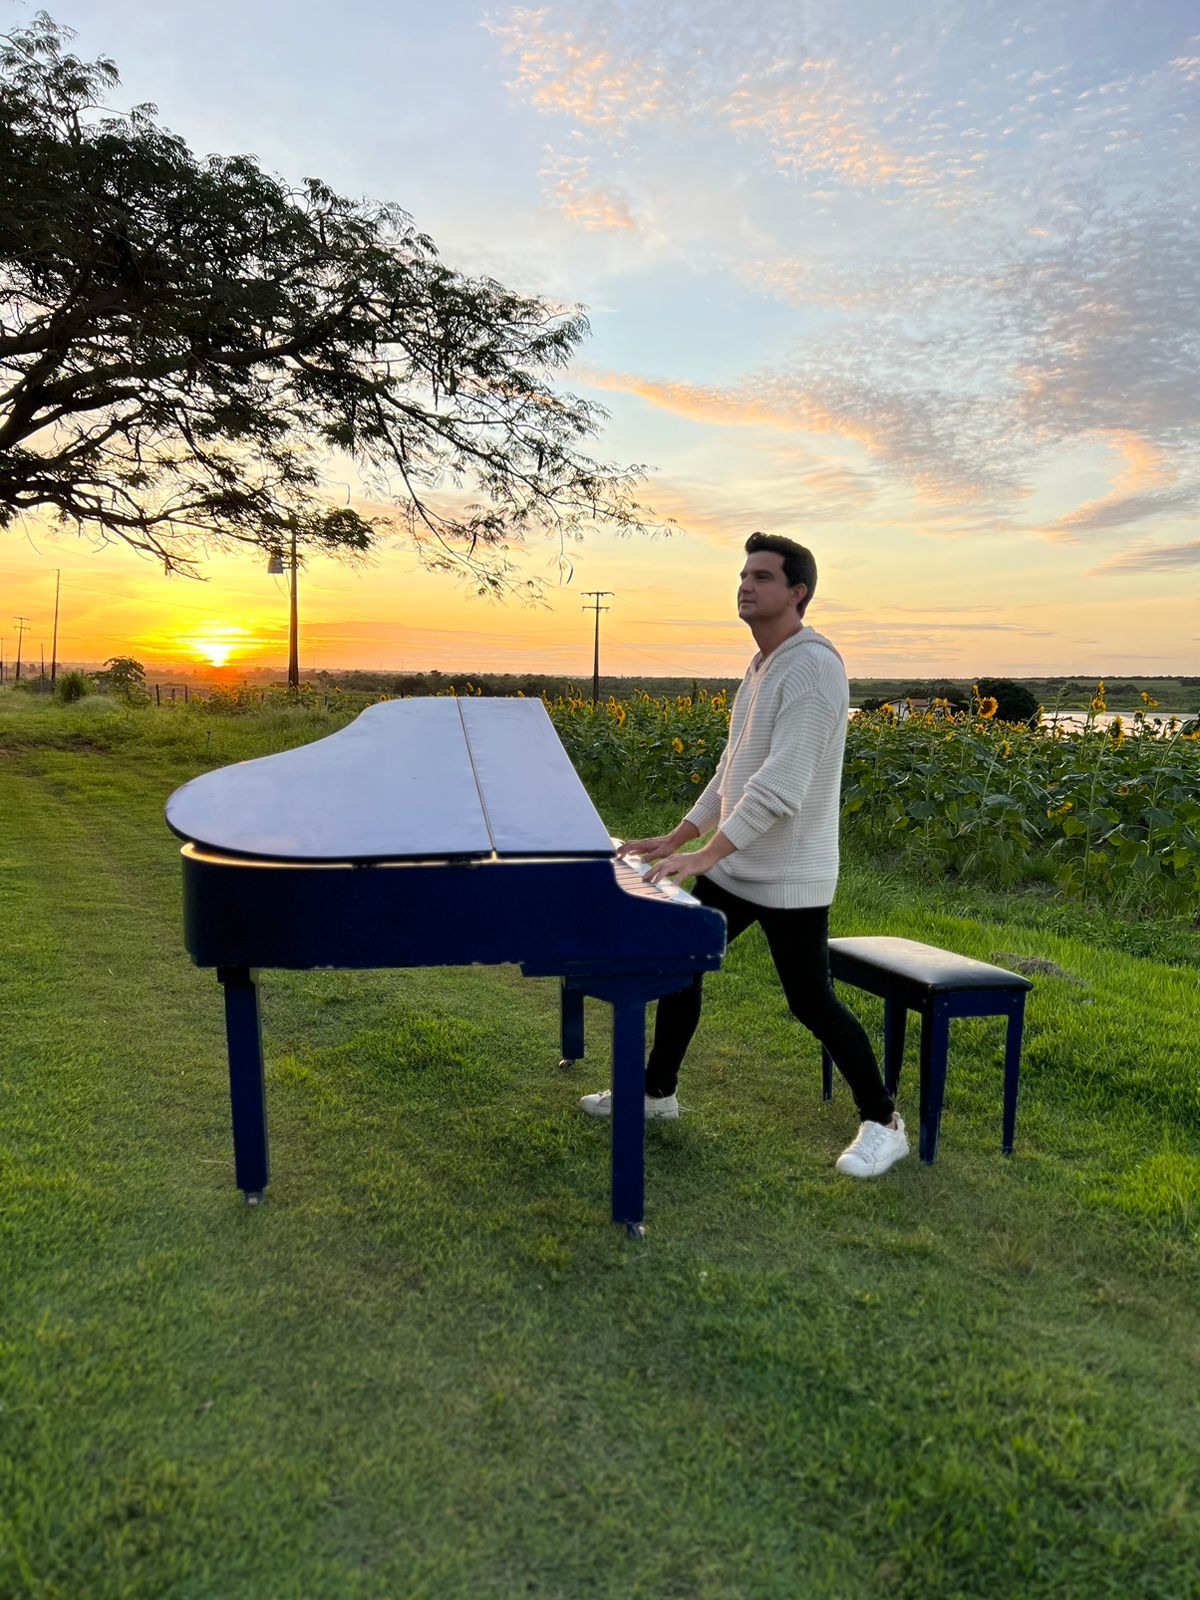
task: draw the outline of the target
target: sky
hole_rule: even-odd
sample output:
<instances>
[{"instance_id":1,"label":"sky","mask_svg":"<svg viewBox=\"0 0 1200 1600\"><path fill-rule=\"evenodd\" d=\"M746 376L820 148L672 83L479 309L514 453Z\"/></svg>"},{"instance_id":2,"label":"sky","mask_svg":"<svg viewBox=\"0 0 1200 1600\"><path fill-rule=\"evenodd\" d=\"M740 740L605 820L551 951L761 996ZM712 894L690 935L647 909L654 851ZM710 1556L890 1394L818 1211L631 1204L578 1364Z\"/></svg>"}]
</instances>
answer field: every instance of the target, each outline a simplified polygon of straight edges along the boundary
<instances>
[{"instance_id":1,"label":"sky","mask_svg":"<svg viewBox=\"0 0 1200 1600\"><path fill-rule=\"evenodd\" d=\"M644 498L679 525L668 538L589 533L559 574L556 549L529 545L522 570L548 583L544 605L497 604L421 567L400 541L360 570L314 559L299 576L300 666L591 673L594 617L585 592L611 590L601 622L602 670L635 675L739 675L753 646L733 607L744 539L755 528L787 534L815 550L821 579L807 619L837 643L855 677L1195 673L1200 656L1200 15L1191 0L1081 0L1026 8L984 0L578 0L541 6L244 0L59 0L47 9L76 32L76 53L112 56L123 75L114 106L149 101L196 152L253 153L268 171L403 205L453 267L587 308L592 332L563 384L611 413L593 454L652 466ZM127 653L157 667L286 663L287 585L248 555L207 559L203 584L33 520L0 534L0 649L12 660L18 615L29 617L25 659L50 646L56 571L62 583L59 659L89 661ZM0 0L5 32L35 8Z\"/></svg>"}]
</instances>

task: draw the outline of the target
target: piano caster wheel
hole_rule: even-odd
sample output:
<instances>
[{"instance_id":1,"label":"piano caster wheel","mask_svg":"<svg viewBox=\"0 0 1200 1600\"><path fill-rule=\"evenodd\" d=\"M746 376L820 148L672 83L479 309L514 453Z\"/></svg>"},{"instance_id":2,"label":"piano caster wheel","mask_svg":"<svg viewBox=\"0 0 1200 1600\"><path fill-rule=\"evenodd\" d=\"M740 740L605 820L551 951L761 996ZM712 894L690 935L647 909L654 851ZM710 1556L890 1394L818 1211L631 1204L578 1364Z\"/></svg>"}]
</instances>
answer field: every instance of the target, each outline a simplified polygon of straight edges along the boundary
<instances>
[{"instance_id":1,"label":"piano caster wheel","mask_svg":"<svg viewBox=\"0 0 1200 1600\"><path fill-rule=\"evenodd\" d=\"M626 1223L626 1235L632 1239L641 1240L645 1239L645 1228L643 1224L639 1223Z\"/></svg>"},{"instance_id":2,"label":"piano caster wheel","mask_svg":"<svg viewBox=\"0 0 1200 1600\"><path fill-rule=\"evenodd\" d=\"M559 1070L568 1071L574 1069L578 1063L576 1059L572 1058L561 1058L558 1064Z\"/></svg>"},{"instance_id":3,"label":"piano caster wheel","mask_svg":"<svg viewBox=\"0 0 1200 1600\"><path fill-rule=\"evenodd\" d=\"M246 1191L243 1196L244 1202L247 1207L258 1207L264 1203L264 1194L260 1191Z\"/></svg>"}]
</instances>

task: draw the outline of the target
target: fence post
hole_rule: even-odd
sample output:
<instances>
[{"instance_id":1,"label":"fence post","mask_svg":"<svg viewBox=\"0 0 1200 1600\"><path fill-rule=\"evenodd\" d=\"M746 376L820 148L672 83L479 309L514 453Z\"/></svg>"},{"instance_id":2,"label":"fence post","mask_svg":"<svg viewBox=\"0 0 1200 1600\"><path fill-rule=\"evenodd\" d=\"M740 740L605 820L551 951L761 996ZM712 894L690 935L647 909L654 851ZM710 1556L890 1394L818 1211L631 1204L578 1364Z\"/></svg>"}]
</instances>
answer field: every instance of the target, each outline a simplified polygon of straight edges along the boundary
<instances>
[{"instance_id":1,"label":"fence post","mask_svg":"<svg viewBox=\"0 0 1200 1600\"><path fill-rule=\"evenodd\" d=\"M156 707L161 707L160 685L156 683L154 687Z\"/></svg>"}]
</instances>

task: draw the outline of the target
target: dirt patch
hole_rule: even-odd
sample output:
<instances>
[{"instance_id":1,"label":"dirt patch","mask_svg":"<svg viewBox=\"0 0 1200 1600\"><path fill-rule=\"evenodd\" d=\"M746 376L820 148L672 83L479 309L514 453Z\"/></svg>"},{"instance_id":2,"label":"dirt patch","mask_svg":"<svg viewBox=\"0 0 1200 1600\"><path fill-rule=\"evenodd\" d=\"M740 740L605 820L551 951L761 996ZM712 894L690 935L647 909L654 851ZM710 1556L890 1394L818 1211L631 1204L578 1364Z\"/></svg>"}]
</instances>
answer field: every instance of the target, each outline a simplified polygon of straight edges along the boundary
<instances>
[{"instance_id":1,"label":"dirt patch","mask_svg":"<svg viewBox=\"0 0 1200 1600\"><path fill-rule=\"evenodd\" d=\"M1091 985L1085 980L1067 971L1052 961L1045 958L1031 956L1027 957L1011 952L996 952L991 955L990 960L1026 976L1039 976L1059 978L1067 982L1087 988Z\"/></svg>"}]
</instances>

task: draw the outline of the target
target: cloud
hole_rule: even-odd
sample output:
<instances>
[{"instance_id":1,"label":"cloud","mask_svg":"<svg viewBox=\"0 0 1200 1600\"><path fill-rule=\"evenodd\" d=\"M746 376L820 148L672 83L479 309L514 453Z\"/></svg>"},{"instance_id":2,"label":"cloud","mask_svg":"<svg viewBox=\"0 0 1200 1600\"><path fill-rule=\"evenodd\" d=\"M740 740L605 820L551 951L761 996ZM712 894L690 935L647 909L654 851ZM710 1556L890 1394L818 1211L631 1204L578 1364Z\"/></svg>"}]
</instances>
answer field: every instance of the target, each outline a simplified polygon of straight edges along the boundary
<instances>
[{"instance_id":1,"label":"cloud","mask_svg":"<svg viewBox=\"0 0 1200 1600\"><path fill-rule=\"evenodd\" d=\"M651 57L643 57L583 16L577 29L553 25L549 8L534 9L516 8L503 21L489 17L483 25L500 41L503 55L511 62L517 74L508 86L540 112L562 114L584 126L614 130L630 122L667 113L671 100L669 81Z\"/></svg>"},{"instance_id":2,"label":"cloud","mask_svg":"<svg viewBox=\"0 0 1200 1600\"><path fill-rule=\"evenodd\" d=\"M777 355L733 378L676 380L669 371L596 373L586 380L703 424L809 436L852 446L864 504L890 484L905 486L928 517L913 516L914 531L947 538L1030 531L1059 542L1113 538L1122 527L1158 522L1200 502L1200 268L1195 207L1184 179L1200 159L1192 86L1200 59L1169 9L1145 18L1130 65L1115 72L1103 38L1118 9L1099 0L1096 38L1068 52L1050 23L1011 28L984 10L902 4L874 34L831 0L720 5L703 0L665 15L652 0L566 0L552 8L514 11L490 26L513 70L512 93L539 114L563 118L580 148L544 174L553 203L588 229L629 239L643 264L664 267L674 243L678 273L698 263L778 302ZM1068 459L1101 439L1119 453L1109 489L1049 523L1022 514Z\"/></svg>"},{"instance_id":3,"label":"cloud","mask_svg":"<svg viewBox=\"0 0 1200 1600\"><path fill-rule=\"evenodd\" d=\"M1138 548L1112 557L1089 571L1089 576L1107 576L1123 573L1141 573L1178 570L1195 567L1200 568L1200 539L1180 545Z\"/></svg>"},{"instance_id":4,"label":"cloud","mask_svg":"<svg viewBox=\"0 0 1200 1600\"><path fill-rule=\"evenodd\" d=\"M1197 502L1197 490L1190 489L1158 494L1128 495L1112 495L1083 505L1048 525L1044 530L1047 537L1058 542L1075 542L1081 534L1119 531L1135 523L1194 506Z\"/></svg>"},{"instance_id":5,"label":"cloud","mask_svg":"<svg viewBox=\"0 0 1200 1600\"><path fill-rule=\"evenodd\" d=\"M599 186L590 182L591 159L560 154L547 147L544 160L539 172L544 197L569 220L578 222L590 230L612 232L635 231L638 225L632 214L628 195L615 185Z\"/></svg>"},{"instance_id":6,"label":"cloud","mask_svg":"<svg viewBox=\"0 0 1200 1600\"><path fill-rule=\"evenodd\" d=\"M644 378L639 375L581 369L575 374L579 381L601 389L634 394L655 406L699 423L727 427L765 427L844 440L860 445L883 469L902 476L922 499L933 505L963 505L977 499L985 483L998 490L1005 485L969 454L972 434L971 403L946 395L935 404L919 396L890 392L867 376L814 378L811 390L784 374L768 371L751 375L731 386L709 386ZM865 475L854 471L840 481L860 499L864 497Z\"/></svg>"}]
</instances>

